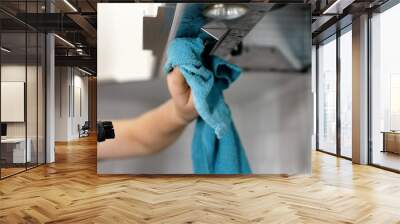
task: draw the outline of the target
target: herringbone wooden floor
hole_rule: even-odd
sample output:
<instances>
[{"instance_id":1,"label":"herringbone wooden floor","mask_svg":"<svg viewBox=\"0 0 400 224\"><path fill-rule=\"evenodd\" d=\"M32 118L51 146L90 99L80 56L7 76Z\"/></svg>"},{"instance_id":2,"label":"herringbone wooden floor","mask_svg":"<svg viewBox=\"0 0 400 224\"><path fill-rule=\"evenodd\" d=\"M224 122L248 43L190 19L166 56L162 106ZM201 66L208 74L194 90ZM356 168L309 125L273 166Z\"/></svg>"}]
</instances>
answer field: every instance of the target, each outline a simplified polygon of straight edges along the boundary
<instances>
[{"instance_id":1,"label":"herringbone wooden floor","mask_svg":"<svg viewBox=\"0 0 400 224\"><path fill-rule=\"evenodd\" d=\"M367 166L352 165L349 161L337 158L317 152L313 153L313 174L309 176L290 176L215 177L145 176L96 176L96 147L94 139L87 139L82 141L57 145L57 163L40 167L7 179L0 181L0 223L153 223L374 223L400 223L400 175Z\"/></svg>"}]
</instances>

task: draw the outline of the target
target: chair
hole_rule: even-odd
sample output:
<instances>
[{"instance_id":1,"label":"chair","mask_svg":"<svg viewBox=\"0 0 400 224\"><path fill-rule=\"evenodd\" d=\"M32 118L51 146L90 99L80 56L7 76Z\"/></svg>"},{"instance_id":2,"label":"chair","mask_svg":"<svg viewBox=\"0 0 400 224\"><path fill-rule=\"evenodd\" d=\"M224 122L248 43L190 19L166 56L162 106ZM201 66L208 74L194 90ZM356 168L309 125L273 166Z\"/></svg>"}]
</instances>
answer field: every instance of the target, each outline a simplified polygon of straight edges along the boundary
<instances>
[{"instance_id":1,"label":"chair","mask_svg":"<svg viewBox=\"0 0 400 224\"><path fill-rule=\"evenodd\" d=\"M90 128L89 121L85 121L85 123L80 127L79 123L78 126L79 134L79 138L84 137L85 137L89 136L89 132Z\"/></svg>"}]
</instances>

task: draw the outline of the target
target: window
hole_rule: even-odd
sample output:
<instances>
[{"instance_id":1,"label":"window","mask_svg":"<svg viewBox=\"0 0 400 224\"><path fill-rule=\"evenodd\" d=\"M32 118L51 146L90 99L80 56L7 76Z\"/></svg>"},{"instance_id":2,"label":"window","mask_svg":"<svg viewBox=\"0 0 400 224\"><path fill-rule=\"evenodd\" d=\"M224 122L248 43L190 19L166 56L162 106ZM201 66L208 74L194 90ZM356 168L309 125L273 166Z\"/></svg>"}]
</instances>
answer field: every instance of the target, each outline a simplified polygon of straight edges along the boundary
<instances>
[{"instance_id":1,"label":"window","mask_svg":"<svg viewBox=\"0 0 400 224\"><path fill-rule=\"evenodd\" d=\"M400 98L399 100L400 94L400 73L398 74L391 74L390 79L390 118L389 116L390 122L390 130L399 131L400 129Z\"/></svg>"},{"instance_id":2,"label":"window","mask_svg":"<svg viewBox=\"0 0 400 224\"><path fill-rule=\"evenodd\" d=\"M20 23L13 23L14 19L6 14L0 12L0 16L10 24L0 24L0 45L1 49L0 66L0 88L1 92L0 103L0 118L2 137L0 147L0 178L4 178L37 166L45 162L45 62L46 55L45 48L45 35L37 30L28 27ZM25 12L32 13L40 12L43 9L39 6L44 5L45 1L37 1L33 2L21 2L17 5L22 9L21 14ZM8 5L9 3L1 1L0 6Z\"/></svg>"},{"instance_id":3,"label":"window","mask_svg":"<svg viewBox=\"0 0 400 224\"><path fill-rule=\"evenodd\" d=\"M321 43L317 49L318 77L317 84L318 88L317 93L318 136L317 141L317 148L322 151L338 155L347 158L352 158L352 27L350 25L339 31L340 36L334 35ZM338 120L341 123L338 125Z\"/></svg>"},{"instance_id":4,"label":"window","mask_svg":"<svg viewBox=\"0 0 400 224\"><path fill-rule=\"evenodd\" d=\"M370 117L371 123L370 128L372 144L370 159L373 164L397 170L400 170L400 89L400 65L399 61L400 43L400 33L397 27L400 20L400 6L399 4L381 13L373 15L371 19L371 58L372 62L371 81L371 106Z\"/></svg>"},{"instance_id":5,"label":"window","mask_svg":"<svg viewBox=\"0 0 400 224\"><path fill-rule=\"evenodd\" d=\"M318 149L332 153L336 153L336 105L336 79L337 75L336 70L336 41L335 36L325 43L319 46L318 51L318 103L318 146L317 144Z\"/></svg>"},{"instance_id":6,"label":"window","mask_svg":"<svg viewBox=\"0 0 400 224\"><path fill-rule=\"evenodd\" d=\"M348 28L344 30L342 35L340 37L340 123L340 154L345 157L352 158L352 38L351 25Z\"/></svg>"}]
</instances>

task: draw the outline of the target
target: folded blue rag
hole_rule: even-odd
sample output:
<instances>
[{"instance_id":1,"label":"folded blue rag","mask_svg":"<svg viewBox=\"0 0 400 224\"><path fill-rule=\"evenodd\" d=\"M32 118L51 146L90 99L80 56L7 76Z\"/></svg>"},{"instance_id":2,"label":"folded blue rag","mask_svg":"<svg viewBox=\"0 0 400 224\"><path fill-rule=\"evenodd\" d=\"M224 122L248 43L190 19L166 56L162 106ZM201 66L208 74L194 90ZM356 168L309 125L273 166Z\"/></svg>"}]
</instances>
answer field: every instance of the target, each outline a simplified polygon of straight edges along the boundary
<instances>
[{"instance_id":1,"label":"folded blue rag","mask_svg":"<svg viewBox=\"0 0 400 224\"><path fill-rule=\"evenodd\" d=\"M169 73L174 67L178 66L185 79L191 88L194 99L195 106L200 116L197 120L192 145L192 157L194 172L197 174L250 174L251 170L246 155L231 117L231 113L228 106L224 101L223 90L229 87L230 84L237 79L241 72L240 68L217 57L213 56L209 56L203 57L204 46L202 38L177 38L170 43L167 53L168 58L164 68L164 73Z\"/></svg>"}]
</instances>

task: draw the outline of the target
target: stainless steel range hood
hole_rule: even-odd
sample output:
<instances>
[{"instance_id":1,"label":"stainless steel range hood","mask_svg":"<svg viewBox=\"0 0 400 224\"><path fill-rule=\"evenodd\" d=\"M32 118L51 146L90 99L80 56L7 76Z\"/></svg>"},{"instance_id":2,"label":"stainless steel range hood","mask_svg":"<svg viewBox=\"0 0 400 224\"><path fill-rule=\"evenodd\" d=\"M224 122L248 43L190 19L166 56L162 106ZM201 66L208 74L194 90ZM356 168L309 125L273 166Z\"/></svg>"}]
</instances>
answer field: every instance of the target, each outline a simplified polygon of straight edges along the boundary
<instances>
[{"instance_id":1,"label":"stainless steel range hood","mask_svg":"<svg viewBox=\"0 0 400 224\"><path fill-rule=\"evenodd\" d=\"M305 4L283 4L261 3L234 3L247 8L246 13L238 18L227 20L203 16L204 22L201 31L215 39L215 45L210 53L221 57L243 68L244 72L261 73L277 72L288 73L296 73L300 74L309 70L311 66L311 18L310 7ZM165 61L165 53L169 42L177 36L177 32L181 25L182 18L190 7L197 6L205 11L218 4L180 3L166 3L158 6L156 13L150 16L143 15L143 26L141 31L134 30L129 32L142 32L142 53L150 54L152 59L151 68L138 69L126 73L125 76L135 76L137 70L150 72L151 74L145 75L138 79L123 78L122 82L148 79L162 76L162 67ZM102 72L100 67L98 74L99 81L121 81L107 73L107 79L102 79ZM128 61L125 66L149 66L149 63L136 63ZM100 43L98 57L102 57L101 48L113 47ZM108 50L108 54L114 54L120 57L120 52ZM135 52L127 53L127 57L134 56ZM101 60L97 62L109 63L110 60ZM135 27L123 27L128 30ZM113 59L112 55L106 56ZM116 45L115 41L111 43Z\"/></svg>"},{"instance_id":2,"label":"stainless steel range hood","mask_svg":"<svg viewBox=\"0 0 400 224\"><path fill-rule=\"evenodd\" d=\"M311 18L310 12L308 6L304 5L304 10L299 10L299 5L268 4L262 3L241 3L248 8L247 14L237 19L231 20L219 20L210 18L206 18L206 24L202 27L202 31L208 34L216 39L217 43L210 54L216 55L240 66L246 71L252 71L264 73L271 72L292 72L299 73L307 71L311 65L311 34L310 30ZM181 22L182 17L192 4L181 4L177 4L168 40L168 42L177 37L177 30ZM205 9L211 7L216 4L200 4ZM165 62L165 53L161 61ZM151 27L143 27L146 29L151 29ZM236 49L240 46L239 53ZM234 54L230 54L233 50Z\"/></svg>"}]
</instances>

